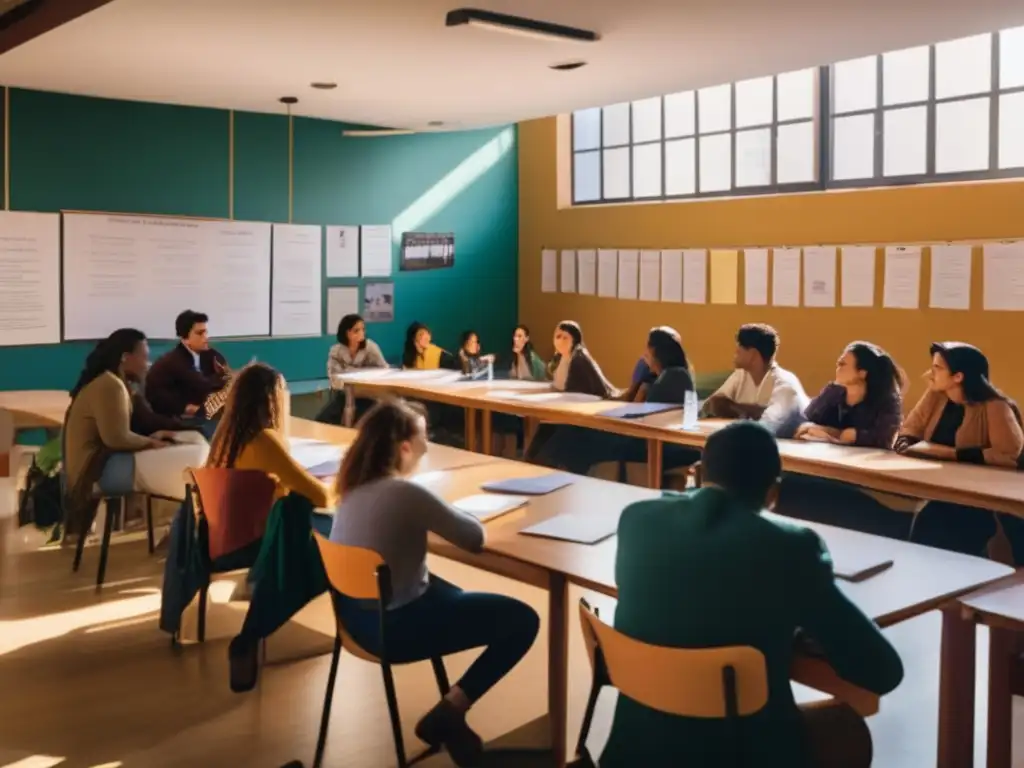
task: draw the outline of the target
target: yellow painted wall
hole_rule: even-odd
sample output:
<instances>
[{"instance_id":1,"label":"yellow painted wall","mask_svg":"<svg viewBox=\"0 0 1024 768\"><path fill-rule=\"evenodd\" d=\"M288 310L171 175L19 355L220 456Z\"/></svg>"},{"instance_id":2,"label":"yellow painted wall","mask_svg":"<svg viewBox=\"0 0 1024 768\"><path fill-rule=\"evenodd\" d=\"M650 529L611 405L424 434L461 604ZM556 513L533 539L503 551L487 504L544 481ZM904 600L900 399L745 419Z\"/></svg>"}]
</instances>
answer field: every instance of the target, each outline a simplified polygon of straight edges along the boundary
<instances>
[{"instance_id":1,"label":"yellow painted wall","mask_svg":"<svg viewBox=\"0 0 1024 768\"><path fill-rule=\"evenodd\" d=\"M580 321L589 348L615 383L625 385L650 327L667 323L681 332L689 356L699 373L730 368L735 330L743 322L766 322L776 327L781 336L780 364L798 373L809 392L814 392L831 378L836 357L850 340L867 339L884 346L911 375L913 400L924 391L919 375L929 366L928 345L933 340L964 340L983 348L992 363L994 383L1019 400L1024 400L1024 375L1014 331L1024 329L1024 313L982 312L982 260L979 248L974 252L971 311L881 309L884 257L877 253L875 307L826 309L667 304L540 292L541 248L650 248L790 246L821 244L902 244L971 239L991 240L1024 236L1024 181L936 185L684 202L568 207L568 119L546 118L519 125L520 236L519 287L519 318L530 327L539 351L551 352L551 330L562 318ZM930 274L928 253L922 257L922 307L927 305ZM740 300L743 296L741 257L739 266Z\"/></svg>"}]
</instances>

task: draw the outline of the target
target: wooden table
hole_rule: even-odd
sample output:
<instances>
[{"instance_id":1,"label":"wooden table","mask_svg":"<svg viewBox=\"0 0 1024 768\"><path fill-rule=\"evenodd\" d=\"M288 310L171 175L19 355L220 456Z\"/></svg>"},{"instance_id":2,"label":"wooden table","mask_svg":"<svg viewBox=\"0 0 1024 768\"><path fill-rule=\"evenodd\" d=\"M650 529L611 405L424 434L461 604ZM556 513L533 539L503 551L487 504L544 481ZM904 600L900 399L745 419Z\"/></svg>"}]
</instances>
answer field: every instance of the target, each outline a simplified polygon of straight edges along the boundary
<instances>
[{"instance_id":1,"label":"wooden table","mask_svg":"<svg viewBox=\"0 0 1024 768\"><path fill-rule=\"evenodd\" d=\"M1024 695L1024 665L1021 658L1021 639L1024 634L1024 569L1010 577L994 583L961 599L958 611L949 609L952 631L973 659L976 623L989 626L989 658L987 736L987 768L1011 768L1012 754L1012 698L1014 694ZM949 697L950 716L948 722L939 724L964 730L966 736L973 737L974 685L965 679L962 687L947 690L944 686L940 694ZM973 741L962 746L958 756L968 759L973 753Z\"/></svg>"},{"instance_id":2,"label":"wooden table","mask_svg":"<svg viewBox=\"0 0 1024 768\"><path fill-rule=\"evenodd\" d=\"M779 443L784 470L850 483L868 489L921 499L956 503L1024 517L1024 476L1013 470L917 458L882 450L784 439ZM542 403L495 398L489 392L509 386L510 382L451 381L453 375L437 380L409 380L392 374L375 377L363 375L344 380L352 402L356 393L378 397L384 392L466 408L467 449L474 450L478 419L481 426L483 453L491 452L491 412L509 413L530 420L574 425L644 439L648 444L648 486L660 488L662 469L662 446L666 443L702 448L708 436L727 422L723 420L702 420L695 431L682 431L679 410L637 419L621 419L599 415L616 405L607 401L584 403Z\"/></svg>"}]
</instances>

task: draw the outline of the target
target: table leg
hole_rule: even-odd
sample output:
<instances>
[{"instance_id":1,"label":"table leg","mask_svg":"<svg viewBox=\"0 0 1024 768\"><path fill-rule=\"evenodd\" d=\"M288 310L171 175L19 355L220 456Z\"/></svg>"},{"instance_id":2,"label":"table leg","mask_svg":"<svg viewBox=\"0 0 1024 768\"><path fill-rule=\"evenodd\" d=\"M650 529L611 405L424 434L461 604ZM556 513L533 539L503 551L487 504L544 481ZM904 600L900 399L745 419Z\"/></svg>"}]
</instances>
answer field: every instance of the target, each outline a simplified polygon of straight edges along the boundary
<instances>
[{"instance_id":1,"label":"table leg","mask_svg":"<svg viewBox=\"0 0 1024 768\"><path fill-rule=\"evenodd\" d=\"M663 445L661 441L656 439L648 439L647 444L648 457L647 466L647 475L648 487L656 489L661 488L663 472Z\"/></svg>"},{"instance_id":2,"label":"table leg","mask_svg":"<svg viewBox=\"0 0 1024 768\"><path fill-rule=\"evenodd\" d=\"M473 408L465 408L465 448L469 451L476 451L476 423L477 411Z\"/></svg>"},{"instance_id":3,"label":"table leg","mask_svg":"<svg viewBox=\"0 0 1024 768\"><path fill-rule=\"evenodd\" d=\"M940 682L937 768L969 768L973 765L975 698L975 662L976 624L963 619L957 605L943 609L942 637L940 663Z\"/></svg>"},{"instance_id":4,"label":"table leg","mask_svg":"<svg viewBox=\"0 0 1024 768\"><path fill-rule=\"evenodd\" d=\"M481 443L480 452L485 455L492 455L493 451L492 418L492 412L489 410L480 410L481 428Z\"/></svg>"},{"instance_id":5,"label":"table leg","mask_svg":"<svg viewBox=\"0 0 1024 768\"><path fill-rule=\"evenodd\" d=\"M1011 679L1013 662L1016 648L1016 633L1004 628L993 627L989 630L990 640L987 738L987 768L1011 768L1012 752L1012 702Z\"/></svg>"},{"instance_id":6,"label":"table leg","mask_svg":"<svg viewBox=\"0 0 1024 768\"><path fill-rule=\"evenodd\" d=\"M549 605L548 628L549 657L548 664L548 706L554 765L561 768L567 764L568 662L568 584L563 574L551 573L549 584Z\"/></svg>"},{"instance_id":7,"label":"table leg","mask_svg":"<svg viewBox=\"0 0 1024 768\"><path fill-rule=\"evenodd\" d=\"M346 385L344 389L344 396L345 400L342 420L342 424L347 427L351 427L354 421L356 400L354 388L350 385Z\"/></svg>"},{"instance_id":8,"label":"table leg","mask_svg":"<svg viewBox=\"0 0 1024 768\"><path fill-rule=\"evenodd\" d=\"M537 430L539 423L537 419L532 417L524 417L524 446L528 448Z\"/></svg>"}]
</instances>

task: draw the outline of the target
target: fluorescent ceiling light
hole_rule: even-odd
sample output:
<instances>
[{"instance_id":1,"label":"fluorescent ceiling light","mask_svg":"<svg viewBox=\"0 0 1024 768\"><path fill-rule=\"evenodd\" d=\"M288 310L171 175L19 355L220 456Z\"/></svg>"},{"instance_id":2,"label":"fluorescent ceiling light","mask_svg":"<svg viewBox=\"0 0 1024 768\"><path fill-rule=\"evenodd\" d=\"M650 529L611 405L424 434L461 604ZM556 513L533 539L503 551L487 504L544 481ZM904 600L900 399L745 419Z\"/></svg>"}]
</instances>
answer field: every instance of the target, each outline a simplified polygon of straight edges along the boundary
<instances>
[{"instance_id":1,"label":"fluorescent ceiling light","mask_svg":"<svg viewBox=\"0 0 1024 768\"><path fill-rule=\"evenodd\" d=\"M594 42L600 39L598 35L591 31L522 17L469 8L452 10L446 16L446 26L451 27L467 25L549 41Z\"/></svg>"},{"instance_id":2,"label":"fluorescent ceiling light","mask_svg":"<svg viewBox=\"0 0 1024 768\"><path fill-rule=\"evenodd\" d=\"M350 137L394 136L409 135L417 133L410 129L369 129L367 130L343 130L343 136Z\"/></svg>"}]
</instances>

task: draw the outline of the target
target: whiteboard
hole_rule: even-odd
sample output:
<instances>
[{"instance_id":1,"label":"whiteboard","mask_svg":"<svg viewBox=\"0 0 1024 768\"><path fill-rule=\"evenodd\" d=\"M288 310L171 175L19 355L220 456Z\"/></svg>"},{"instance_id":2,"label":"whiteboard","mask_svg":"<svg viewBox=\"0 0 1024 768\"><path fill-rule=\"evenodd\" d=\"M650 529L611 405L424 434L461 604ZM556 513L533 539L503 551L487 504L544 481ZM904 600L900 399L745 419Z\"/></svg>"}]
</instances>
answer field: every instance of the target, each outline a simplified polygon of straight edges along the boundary
<instances>
[{"instance_id":1,"label":"whiteboard","mask_svg":"<svg viewBox=\"0 0 1024 768\"><path fill-rule=\"evenodd\" d=\"M0 346L60 343L60 259L59 218L58 214L0 211Z\"/></svg>"},{"instance_id":2,"label":"whiteboard","mask_svg":"<svg viewBox=\"0 0 1024 768\"><path fill-rule=\"evenodd\" d=\"M267 336L270 332L271 227L270 223L217 221L148 216L65 213L63 235L63 299L64 339L85 340L104 338L119 327L134 327L157 339L174 338L174 320L185 308L209 314L211 337Z\"/></svg>"}]
</instances>

